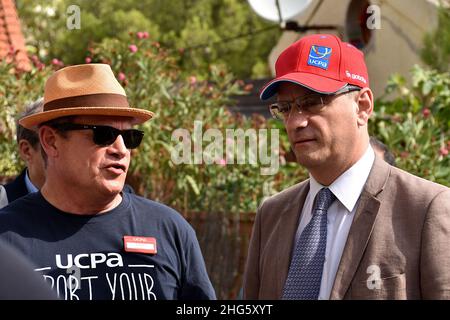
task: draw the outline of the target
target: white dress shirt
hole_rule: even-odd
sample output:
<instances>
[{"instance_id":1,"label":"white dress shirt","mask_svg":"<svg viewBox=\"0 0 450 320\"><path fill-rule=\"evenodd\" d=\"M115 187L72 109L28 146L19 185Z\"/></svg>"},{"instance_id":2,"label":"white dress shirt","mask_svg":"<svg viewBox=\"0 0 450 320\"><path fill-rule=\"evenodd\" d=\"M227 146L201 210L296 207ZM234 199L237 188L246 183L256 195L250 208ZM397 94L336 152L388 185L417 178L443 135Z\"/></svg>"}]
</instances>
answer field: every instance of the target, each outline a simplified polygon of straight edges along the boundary
<instances>
[{"instance_id":1,"label":"white dress shirt","mask_svg":"<svg viewBox=\"0 0 450 320\"><path fill-rule=\"evenodd\" d=\"M324 266L319 296L319 300L325 299L329 299L338 267L352 222L354 217L360 195L367 179L375 158L374 150L369 146L363 156L350 168L340 176L328 187L337 198L328 209L327 216L327 241ZM320 190L325 187L319 183L310 175L310 189L303 206L300 220L295 239L296 243L302 231L310 221L312 217L312 209L315 197Z\"/></svg>"}]
</instances>

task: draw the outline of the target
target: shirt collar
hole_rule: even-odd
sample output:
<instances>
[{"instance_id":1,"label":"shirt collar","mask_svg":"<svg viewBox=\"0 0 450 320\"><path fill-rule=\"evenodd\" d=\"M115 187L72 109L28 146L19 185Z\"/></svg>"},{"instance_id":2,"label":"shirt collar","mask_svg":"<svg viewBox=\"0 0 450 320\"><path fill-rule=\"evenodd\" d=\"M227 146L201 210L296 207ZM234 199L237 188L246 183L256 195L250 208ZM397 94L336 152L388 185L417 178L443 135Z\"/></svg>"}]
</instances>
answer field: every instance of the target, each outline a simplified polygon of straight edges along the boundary
<instances>
[{"instance_id":1,"label":"shirt collar","mask_svg":"<svg viewBox=\"0 0 450 320\"><path fill-rule=\"evenodd\" d=\"M342 174L328 187L349 212L352 212L366 182L375 158L374 152L371 146L369 145L364 154L355 164ZM317 182L311 174L310 177L310 193L314 200L316 195L322 188L326 187Z\"/></svg>"},{"instance_id":2,"label":"shirt collar","mask_svg":"<svg viewBox=\"0 0 450 320\"><path fill-rule=\"evenodd\" d=\"M33 184L29 178L28 170L26 170L25 179L25 184L27 189L29 193L37 192L38 190L38 188Z\"/></svg>"}]
</instances>

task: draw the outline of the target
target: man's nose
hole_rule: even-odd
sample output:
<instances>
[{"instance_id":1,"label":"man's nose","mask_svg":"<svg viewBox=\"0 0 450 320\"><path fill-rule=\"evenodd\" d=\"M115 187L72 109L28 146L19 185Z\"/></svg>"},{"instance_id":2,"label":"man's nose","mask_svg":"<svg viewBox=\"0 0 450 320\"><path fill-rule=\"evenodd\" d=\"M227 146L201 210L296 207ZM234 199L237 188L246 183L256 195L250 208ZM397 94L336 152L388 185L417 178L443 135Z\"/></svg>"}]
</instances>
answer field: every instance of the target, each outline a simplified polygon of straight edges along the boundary
<instances>
[{"instance_id":1,"label":"man's nose","mask_svg":"<svg viewBox=\"0 0 450 320\"><path fill-rule=\"evenodd\" d=\"M293 128L293 129L306 127L308 124L308 116L303 112L299 112L299 111L297 107L293 107L290 111L290 112L286 120L285 119L285 124L286 128Z\"/></svg>"},{"instance_id":2,"label":"man's nose","mask_svg":"<svg viewBox=\"0 0 450 320\"><path fill-rule=\"evenodd\" d=\"M111 154L113 154L119 157L124 157L128 151L128 150L123 139L122 135L118 135L116 139L113 144L111 144L108 148L108 152Z\"/></svg>"}]
</instances>

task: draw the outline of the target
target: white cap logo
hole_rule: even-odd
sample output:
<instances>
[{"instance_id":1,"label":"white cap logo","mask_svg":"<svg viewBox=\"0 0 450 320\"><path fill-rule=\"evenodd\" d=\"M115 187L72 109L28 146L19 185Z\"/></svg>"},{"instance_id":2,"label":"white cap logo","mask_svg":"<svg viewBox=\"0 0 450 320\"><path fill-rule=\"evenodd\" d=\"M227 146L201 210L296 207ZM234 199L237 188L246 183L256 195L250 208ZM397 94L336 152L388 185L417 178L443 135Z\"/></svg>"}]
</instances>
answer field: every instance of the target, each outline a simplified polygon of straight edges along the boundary
<instances>
[{"instance_id":1,"label":"white cap logo","mask_svg":"<svg viewBox=\"0 0 450 320\"><path fill-rule=\"evenodd\" d=\"M367 83L366 78L360 75L351 73L347 70L346 69L345 73L347 77L353 79L353 80L357 80L363 82L364 84L368 84Z\"/></svg>"}]
</instances>

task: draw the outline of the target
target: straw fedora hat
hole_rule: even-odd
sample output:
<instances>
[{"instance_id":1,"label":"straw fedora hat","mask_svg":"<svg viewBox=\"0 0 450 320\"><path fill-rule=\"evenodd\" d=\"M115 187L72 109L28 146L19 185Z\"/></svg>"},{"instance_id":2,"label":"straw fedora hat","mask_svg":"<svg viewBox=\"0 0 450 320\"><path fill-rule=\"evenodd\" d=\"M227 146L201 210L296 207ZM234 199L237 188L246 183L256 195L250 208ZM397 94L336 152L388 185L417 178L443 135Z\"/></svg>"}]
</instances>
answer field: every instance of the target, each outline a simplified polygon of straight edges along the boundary
<instances>
[{"instance_id":1,"label":"straw fedora hat","mask_svg":"<svg viewBox=\"0 0 450 320\"><path fill-rule=\"evenodd\" d=\"M83 64L63 68L55 72L46 82L44 93L44 103L43 112L37 113L23 118L19 120L20 125L29 129L34 129L40 124L50 120L66 116L87 115L118 116L129 117L133 118L135 124L140 124L152 118L155 114L150 111L130 107L124 90L115 77L109 65L105 64Z\"/></svg>"}]
</instances>

